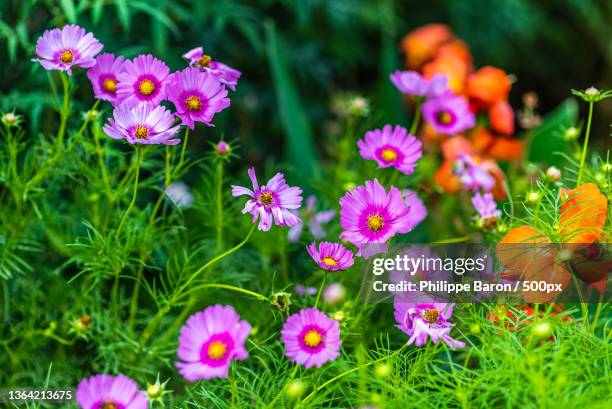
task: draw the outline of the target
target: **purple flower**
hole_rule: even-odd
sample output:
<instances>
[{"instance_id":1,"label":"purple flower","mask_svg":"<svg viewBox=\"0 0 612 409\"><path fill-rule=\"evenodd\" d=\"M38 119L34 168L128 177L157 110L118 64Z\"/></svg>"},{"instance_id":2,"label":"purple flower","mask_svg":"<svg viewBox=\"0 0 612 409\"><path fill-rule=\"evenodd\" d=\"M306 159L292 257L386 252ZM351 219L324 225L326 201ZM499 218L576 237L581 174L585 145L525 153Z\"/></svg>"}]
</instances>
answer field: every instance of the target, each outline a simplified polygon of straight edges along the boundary
<instances>
[{"instance_id":1,"label":"purple flower","mask_svg":"<svg viewBox=\"0 0 612 409\"><path fill-rule=\"evenodd\" d=\"M495 180L493 176L470 156L468 155L462 155L456 163L454 173L459 176L464 189L475 192L481 189L485 191L491 191L495 185Z\"/></svg>"},{"instance_id":2,"label":"purple flower","mask_svg":"<svg viewBox=\"0 0 612 409\"><path fill-rule=\"evenodd\" d=\"M302 309L302 310L288 318L281 332L281 338L284 343L286 356L292 361L296 363L301 364L308 368L315 366L320 367L325 363L336 359L340 353L340 331L338 322L328 317L327 315L315 308Z\"/></svg>"},{"instance_id":3,"label":"purple flower","mask_svg":"<svg viewBox=\"0 0 612 409\"><path fill-rule=\"evenodd\" d=\"M120 56L115 58L115 55L110 53L100 54L96 59L96 64L87 71L87 75L91 82L94 90L94 94L97 99L105 100L115 104L118 102L117 94L118 76L123 71L124 57Z\"/></svg>"},{"instance_id":4,"label":"purple flower","mask_svg":"<svg viewBox=\"0 0 612 409\"><path fill-rule=\"evenodd\" d=\"M324 290L322 295L325 302L331 305L339 304L344 298L346 294L346 289L342 284L338 283L332 283L327 285Z\"/></svg>"},{"instance_id":5,"label":"purple flower","mask_svg":"<svg viewBox=\"0 0 612 409\"><path fill-rule=\"evenodd\" d=\"M196 121L202 122L209 126L214 126L211 122L215 114L230 106L230 101L227 97L228 92L225 88L215 77L208 73L202 72L198 69L189 67L182 71L172 74L167 90L168 98L175 106L177 111L176 114L181 119L183 124L188 126L193 130Z\"/></svg>"},{"instance_id":6,"label":"purple flower","mask_svg":"<svg viewBox=\"0 0 612 409\"><path fill-rule=\"evenodd\" d=\"M224 84L233 91L234 91L241 74L241 72L226 65L220 62L212 61L211 57L204 54L202 47L198 47L189 51L182 56L189 61L190 66L198 67L203 71L208 72L214 76L219 81Z\"/></svg>"},{"instance_id":7,"label":"purple flower","mask_svg":"<svg viewBox=\"0 0 612 409\"><path fill-rule=\"evenodd\" d=\"M122 374L115 376L103 374L99 374L83 379L79 384L76 391L76 401L82 409L148 409L149 405L146 393L138 390L138 386L136 382Z\"/></svg>"},{"instance_id":8,"label":"purple flower","mask_svg":"<svg viewBox=\"0 0 612 409\"><path fill-rule=\"evenodd\" d=\"M444 95L450 92L450 88L448 86L448 77L440 74L435 74L431 81L426 79L416 71L402 71L398 70L393 73L389 77L394 86L402 93L411 96L434 98Z\"/></svg>"},{"instance_id":9,"label":"purple flower","mask_svg":"<svg viewBox=\"0 0 612 409\"><path fill-rule=\"evenodd\" d=\"M302 202L301 189L297 187L289 187L285 181L284 175L280 172L270 179L266 185L259 187L254 168L252 167L248 169L248 174L253 186L253 190L243 187L232 185L232 195L235 197L246 195L252 197L246 203L242 213L250 213L253 217L253 223L259 218L258 230L269 231L273 222L277 225L293 227L302 220L290 211L300 208Z\"/></svg>"},{"instance_id":10,"label":"purple flower","mask_svg":"<svg viewBox=\"0 0 612 409\"><path fill-rule=\"evenodd\" d=\"M481 219L483 220L498 219L501 215L501 211L497 209L497 206L492 194L493 193L485 193L483 196L481 193L477 192L471 199L472 204L479 214Z\"/></svg>"},{"instance_id":11,"label":"purple flower","mask_svg":"<svg viewBox=\"0 0 612 409\"><path fill-rule=\"evenodd\" d=\"M301 297L307 295L316 295L318 291L316 288L312 287L305 287L302 285L299 284L295 285L295 294Z\"/></svg>"},{"instance_id":12,"label":"purple flower","mask_svg":"<svg viewBox=\"0 0 612 409\"><path fill-rule=\"evenodd\" d=\"M248 353L244 345L251 331L251 325L246 321L241 319L232 306L213 305L191 316L180 330L179 344L177 352L180 361L176 362L180 374L187 380L193 382L203 379L210 379L218 377L227 377L230 365L232 360L243 360L248 358Z\"/></svg>"},{"instance_id":13,"label":"purple flower","mask_svg":"<svg viewBox=\"0 0 612 409\"><path fill-rule=\"evenodd\" d=\"M165 195L179 208L183 208L188 207L192 205L194 201L194 197L188 185L181 181L176 182L172 183L167 187L165 191Z\"/></svg>"},{"instance_id":14,"label":"purple flower","mask_svg":"<svg viewBox=\"0 0 612 409\"><path fill-rule=\"evenodd\" d=\"M171 112L162 106L158 106L154 109L146 104L142 104L133 108L123 105L115 108L113 112L113 118L109 118L109 124L106 124L103 128L106 134L112 138L117 139L126 139L129 144L158 144L173 145L179 143L180 139L171 139L179 132L180 126L172 126L174 123L174 117Z\"/></svg>"},{"instance_id":15,"label":"purple flower","mask_svg":"<svg viewBox=\"0 0 612 409\"><path fill-rule=\"evenodd\" d=\"M140 55L131 61L129 60L124 63L124 70L118 76L119 81L117 89L117 95L121 103L133 107L140 104L146 104L153 107L158 106L160 102L166 98L166 93L167 81L170 74L170 70L164 62L151 55Z\"/></svg>"},{"instance_id":16,"label":"purple flower","mask_svg":"<svg viewBox=\"0 0 612 409\"><path fill-rule=\"evenodd\" d=\"M463 97L448 94L437 98L431 99L425 102L422 106L423 117L431 124L435 131L441 134L446 134L451 135L459 133L474 127L475 123L475 116L470 110L468 103Z\"/></svg>"},{"instance_id":17,"label":"purple flower","mask_svg":"<svg viewBox=\"0 0 612 409\"><path fill-rule=\"evenodd\" d=\"M289 229L288 236L290 242L298 242L303 230L304 224L308 225L309 230L315 239L318 240L322 239L326 234L321 224L328 223L336 214L336 210L331 210L319 212L314 212L316 197L313 194L306 199L306 207L302 213L302 221Z\"/></svg>"},{"instance_id":18,"label":"purple flower","mask_svg":"<svg viewBox=\"0 0 612 409\"><path fill-rule=\"evenodd\" d=\"M383 244L398 233L406 233L413 228L414 223L410 209L405 204L400 191L395 187L391 187L388 194L383 187L376 179L372 181L366 181L364 186L358 186L344 195L340 200L341 211L340 216L340 223L345 231L341 233L340 237L347 240L359 248L359 255L364 244Z\"/></svg>"},{"instance_id":19,"label":"purple flower","mask_svg":"<svg viewBox=\"0 0 612 409\"><path fill-rule=\"evenodd\" d=\"M425 219L428 213L423 201L419 198L415 192L409 189L405 189L402 193L404 200L405 205L410 208L410 219L412 224L411 231L415 227Z\"/></svg>"},{"instance_id":20,"label":"purple flower","mask_svg":"<svg viewBox=\"0 0 612 409\"><path fill-rule=\"evenodd\" d=\"M422 157L422 143L412 135L410 135L406 129L398 125L394 128L390 125L385 125L382 130L377 129L366 132L364 139L357 142L361 156L367 160L376 160L379 168L393 167L404 174L409 174L413 173L418 159Z\"/></svg>"},{"instance_id":21,"label":"purple flower","mask_svg":"<svg viewBox=\"0 0 612 409\"><path fill-rule=\"evenodd\" d=\"M417 346L425 345L429 337L435 345L441 340L447 344L450 348L460 348L466 346L463 342L455 340L450 337L449 333L454 324L447 321L452 315L454 304L440 303L394 303L394 313L398 328L409 336L408 343Z\"/></svg>"},{"instance_id":22,"label":"purple flower","mask_svg":"<svg viewBox=\"0 0 612 409\"><path fill-rule=\"evenodd\" d=\"M328 271L339 271L349 269L354 263L353 252L340 243L320 242L317 250L316 242L312 242L307 248L308 253L321 269Z\"/></svg>"},{"instance_id":23,"label":"purple flower","mask_svg":"<svg viewBox=\"0 0 612 409\"><path fill-rule=\"evenodd\" d=\"M76 25L66 25L61 29L57 28L45 31L42 36L38 39L36 46L36 53L39 58L31 60L39 63L47 70L59 70L66 71L70 76L72 72L71 69L73 65L83 68L88 68L96 65L95 56L102 50L103 45L94 37L92 33L88 33L82 28Z\"/></svg>"}]
</instances>

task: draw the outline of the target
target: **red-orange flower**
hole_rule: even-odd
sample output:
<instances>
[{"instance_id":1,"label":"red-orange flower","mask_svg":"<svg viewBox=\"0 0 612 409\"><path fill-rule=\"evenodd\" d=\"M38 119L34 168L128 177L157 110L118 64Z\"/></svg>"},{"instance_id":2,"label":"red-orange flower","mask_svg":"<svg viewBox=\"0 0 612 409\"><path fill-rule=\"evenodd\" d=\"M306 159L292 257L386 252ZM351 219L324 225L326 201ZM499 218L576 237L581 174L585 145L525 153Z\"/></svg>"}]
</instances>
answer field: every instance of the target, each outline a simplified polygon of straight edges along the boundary
<instances>
[{"instance_id":1,"label":"red-orange flower","mask_svg":"<svg viewBox=\"0 0 612 409\"><path fill-rule=\"evenodd\" d=\"M601 193L595 184L591 183L587 183L577 188L570 190L564 192L565 200L561 206L560 223L560 232L563 243L592 243L602 238L604 228L607 216L608 206L607 198Z\"/></svg>"},{"instance_id":2,"label":"red-orange flower","mask_svg":"<svg viewBox=\"0 0 612 409\"><path fill-rule=\"evenodd\" d=\"M489 107L496 102L507 100L511 85L509 78L503 70L490 66L485 66L470 75L467 81L467 85L466 92L470 100L471 104L476 111Z\"/></svg>"},{"instance_id":3,"label":"red-orange flower","mask_svg":"<svg viewBox=\"0 0 612 409\"><path fill-rule=\"evenodd\" d=\"M475 150L485 156L498 160L516 160L522 158L523 154L523 145L522 141L508 137L494 135L488 130L484 128L476 128L472 133L471 140Z\"/></svg>"},{"instance_id":4,"label":"red-orange flower","mask_svg":"<svg viewBox=\"0 0 612 409\"><path fill-rule=\"evenodd\" d=\"M440 46L449 41L453 36L449 27L443 24L428 24L414 30L405 36L401 42L401 48L405 55L406 65L412 69L417 69L423 64L434 57Z\"/></svg>"},{"instance_id":5,"label":"red-orange flower","mask_svg":"<svg viewBox=\"0 0 612 409\"><path fill-rule=\"evenodd\" d=\"M462 94L464 90L468 74L470 70L470 66L460 57L449 53L445 55L438 55L431 61L422 66L422 70L424 77L430 79L436 74L446 75L448 78L448 86L457 94Z\"/></svg>"},{"instance_id":6,"label":"red-orange flower","mask_svg":"<svg viewBox=\"0 0 612 409\"><path fill-rule=\"evenodd\" d=\"M508 102L504 101L496 101L489 109L489 118L492 130L503 135L510 135L514 134L515 127L514 118L514 111Z\"/></svg>"}]
</instances>

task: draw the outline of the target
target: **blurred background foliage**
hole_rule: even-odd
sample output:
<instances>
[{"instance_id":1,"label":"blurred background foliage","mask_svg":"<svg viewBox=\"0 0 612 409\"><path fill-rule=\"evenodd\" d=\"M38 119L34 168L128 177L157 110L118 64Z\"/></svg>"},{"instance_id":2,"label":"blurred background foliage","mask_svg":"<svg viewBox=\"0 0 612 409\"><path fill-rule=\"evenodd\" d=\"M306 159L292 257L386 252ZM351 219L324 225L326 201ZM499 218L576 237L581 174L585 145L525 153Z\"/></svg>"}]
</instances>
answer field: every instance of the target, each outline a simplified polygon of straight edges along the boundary
<instances>
[{"instance_id":1,"label":"blurred background foliage","mask_svg":"<svg viewBox=\"0 0 612 409\"><path fill-rule=\"evenodd\" d=\"M470 46L477 66L495 65L516 76L510 101L517 110L526 91L536 91L540 98L540 112L547 114L567 98L572 88L603 87L612 84L612 2L593 0L487 0L422 2L345 0L328 1L324 0L191 1L181 0L3 0L0 5L0 82L1 110L28 114L28 127L35 133L54 129L55 115L48 108L53 102L48 93L48 74L37 64L30 63L37 37L46 29L75 22L92 31L105 45L105 51L128 56L150 52L165 60L174 71L186 66L180 55L195 46L204 45L207 54L244 72L237 90L232 96L232 108L221 115L216 129L198 127L195 148L203 150L223 132L228 140L237 138L245 148L241 153L248 164L256 164L268 157L294 165L295 176L318 176L318 161L333 145L329 143L335 124L330 109L331 96L340 91L355 91L371 98L374 114L370 124L378 126L387 121L407 123L407 114L399 94L388 81L388 73L402 66L398 43L402 36L416 27L433 22L446 23ZM608 145L612 115L610 104L598 104L593 139L595 144ZM92 91L82 85L78 92L85 111L92 100ZM576 112L566 105L561 111L561 122L571 121ZM538 142L541 147L553 146L545 139ZM76 76L86 77L81 69Z\"/></svg>"}]
</instances>

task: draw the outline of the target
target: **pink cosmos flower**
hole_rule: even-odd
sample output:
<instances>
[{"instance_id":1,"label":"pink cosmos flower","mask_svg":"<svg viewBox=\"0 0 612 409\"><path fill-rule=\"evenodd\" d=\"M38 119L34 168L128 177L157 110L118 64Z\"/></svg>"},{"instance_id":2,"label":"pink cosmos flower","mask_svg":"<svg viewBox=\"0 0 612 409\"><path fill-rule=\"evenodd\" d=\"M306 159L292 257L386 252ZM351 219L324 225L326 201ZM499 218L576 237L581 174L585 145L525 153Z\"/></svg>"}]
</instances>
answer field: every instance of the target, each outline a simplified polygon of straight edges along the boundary
<instances>
[{"instance_id":1,"label":"pink cosmos flower","mask_svg":"<svg viewBox=\"0 0 612 409\"><path fill-rule=\"evenodd\" d=\"M88 68L96 65L95 56L102 50L103 45L94 37L92 33L88 33L82 28L76 25L66 25L62 29L56 28L50 30L46 30L38 40L36 46L36 53L39 58L31 60L39 63L47 70L61 70L66 72L71 75L72 66L77 66L83 68Z\"/></svg>"},{"instance_id":2,"label":"pink cosmos flower","mask_svg":"<svg viewBox=\"0 0 612 409\"><path fill-rule=\"evenodd\" d=\"M393 73L389 77L394 86L401 92L406 95L419 97L436 98L451 92L448 86L448 77L440 74L435 74L433 78L430 80L425 79L422 75L415 71L402 71L398 70Z\"/></svg>"},{"instance_id":3,"label":"pink cosmos flower","mask_svg":"<svg viewBox=\"0 0 612 409\"><path fill-rule=\"evenodd\" d=\"M248 174L253 186L253 190L243 187L232 185L232 195L235 197L246 195L252 197L246 203L242 213L250 213L253 217L253 223L259 218L258 230L269 231L273 222L279 226L294 226L302 220L291 211L299 208L302 202L301 189L297 187L289 187L285 181L284 175L280 172L270 179L266 185L259 187L254 168L252 167L248 169Z\"/></svg>"},{"instance_id":4,"label":"pink cosmos flower","mask_svg":"<svg viewBox=\"0 0 612 409\"><path fill-rule=\"evenodd\" d=\"M324 223L328 223L336 214L336 210L330 210L318 212L315 212L316 197L314 195L310 195L306 200L306 208L301 213L302 219L299 223L292 227L290 229L288 233L288 240L291 242L297 242L300 238L305 224L306 224L310 232L315 239L318 240L322 239L326 234L322 226ZM293 213L297 215L296 212Z\"/></svg>"},{"instance_id":5,"label":"pink cosmos flower","mask_svg":"<svg viewBox=\"0 0 612 409\"><path fill-rule=\"evenodd\" d=\"M100 374L83 379L79 384L76 391L76 401L82 409L148 409L149 405L146 393L138 390L138 386L136 382L129 378L123 375L114 376L104 374Z\"/></svg>"},{"instance_id":6,"label":"pink cosmos flower","mask_svg":"<svg viewBox=\"0 0 612 409\"><path fill-rule=\"evenodd\" d=\"M477 192L471 199L472 204L479 214L482 220L498 219L501 215L501 211L497 209L497 206L492 194L493 193L485 193L483 196L481 193Z\"/></svg>"},{"instance_id":7,"label":"pink cosmos flower","mask_svg":"<svg viewBox=\"0 0 612 409\"><path fill-rule=\"evenodd\" d=\"M339 271L349 269L354 263L353 252L340 243L323 242L319 243L318 249L315 241L306 247L309 254L321 269L328 271Z\"/></svg>"},{"instance_id":8,"label":"pink cosmos flower","mask_svg":"<svg viewBox=\"0 0 612 409\"><path fill-rule=\"evenodd\" d=\"M110 53L100 54L96 59L96 64L87 71L87 75L93 86L95 98L108 101L114 104L118 102L117 94L118 76L123 71L124 57L120 56L115 58L115 55Z\"/></svg>"},{"instance_id":9,"label":"pink cosmos flower","mask_svg":"<svg viewBox=\"0 0 612 409\"><path fill-rule=\"evenodd\" d=\"M361 255L361 247L366 244L384 244L392 237L399 233L408 233L414 225L410 207L406 206L400 191L395 187L391 187L388 194L383 186L376 179L372 181L366 181L364 186L358 186L344 195L340 200L340 223L345 231L341 233L340 237L349 241L360 249L358 255Z\"/></svg>"},{"instance_id":10,"label":"pink cosmos flower","mask_svg":"<svg viewBox=\"0 0 612 409\"><path fill-rule=\"evenodd\" d=\"M177 111L176 114L181 119L183 124L188 126L193 130L196 121L202 122L209 126L214 126L211 122L215 114L230 106L230 100L227 98L228 92L222 84L213 76L206 72L202 72L197 68L191 67L173 74L170 79L167 91L168 98L175 106Z\"/></svg>"},{"instance_id":11,"label":"pink cosmos flower","mask_svg":"<svg viewBox=\"0 0 612 409\"><path fill-rule=\"evenodd\" d=\"M467 100L460 96L449 94L426 101L422 106L423 117L431 124L435 131L441 134L446 134L451 135L459 133L474 127L475 123L475 115L471 112Z\"/></svg>"},{"instance_id":12,"label":"pink cosmos flower","mask_svg":"<svg viewBox=\"0 0 612 409\"><path fill-rule=\"evenodd\" d=\"M450 337L449 333L454 324L448 321L452 315L454 304L440 303L394 303L394 313L398 328L409 336L408 343L417 346L425 345L429 337L435 345L441 340L447 344L450 348L460 348L465 346L465 344Z\"/></svg>"},{"instance_id":13,"label":"pink cosmos flower","mask_svg":"<svg viewBox=\"0 0 612 409\"><path fill-rule=\"evenodd\" d=\"M241 74L241 72L226 65L220 62L213 61L210 56L204 54L202 47L198 47L189 51L182 56L189 61L190 66L198 67L203 71L208 72L214 76L219 81L224 84L233 91L234 91Z\"/></svg>"},{"instance_id":14,"label":"pink cosmos flower","mask_svg":"<svg viewBox=\"0 0 612 409\"><path fill-rule=\"evenodd\" d=\"M392 166L399 171L405 174L409 174L413 173L418 159L422 157L422 143L412 135L409 135L406 129L398 125L394 128L390 125L385 125L382 130L377 129L366 132L364 139L357 142L361 156L367 160L376 160L379 168L384 168Z\"/></svg>"},{"instance_id":15,"label":"pink cosmos flower","mask_svg":"<svg viewBox=\"0 0 612 409\"><path fill-rule=\"evenodd\" d=\"M179 344L177 352L180 361L176 362L180 374L187 380L193 382L203 379L211 379L217 377L227 377L230 365L232 360L243 360L248 358L248 353L244 345L251 331L251 324L241 319L232 306L213 305L191 316L180 330Z\"/></svg>"},{"instance_id":16,"label":"pink cosmos flower","mask_svg":"<svg viewBox=\"0 0 612 409\"><path fill-rule=\"evenodd\" d=\"M428 214L427 210L423 202L417 195L415 192L409 189L405 189L402 193L404 200L405 205L410 208L410 218L412 225L411 230L419 224L425 219Z\"/></svg>"},{"instance_id":17,"label":"pink cosmos flower","mask_svg":"<svg viewBox=\"0 0 612 409\"><path fill-rule=\"evenodd\" d=\"M472 157L468 155L462 155L456 163L454 173L459 176L464 189L475 192L481 189L485 191L491 191L495 185L495 178Z\"/></svg>"},{"instance_id":18,"label":"pink cosmos flower","mask_svg":"<svg viewBox=\"0 0 612 409\"><path fill-rule=\"evenodd\" d=\"M338 322L328 317L327 315L315 308L302 309L302 310L288 318L281 332L281 338L285 346L285 353L288 358L295 363L303 365L307 368L315 366L320 367L325 363L336 359L340 353L340 331Z\"/></svg>"},{"instance_id":19,"label":"pink cosmos flower","mask_svg":"<svg viewBox=\"0 0 612 409\"><path fill-rule=\"evenodd\" d=\"M167 80L170 74L170 70L164 62L151 55L140 55L133 60L129 60L124 63L123 70L118 76L117 96L121 103L133 107L140 104L144 104L154 107L158 106L160 102L166 98L166 94Z\"/></svg>"},{"instance_id":20,"label":"pink cosmos flower","mask_svg":"<svg viewBox=\"0 0 612 409\"><path fill-rule=\"evenodd\" d=\"M171 139L179 132L180 126L174 126L174 117L171 112L162 106L158 106L153 109L147 104L142 104L133 108L123 105L115 108L113 112L113 118L109 118L109 123L102 128L109 137L116 139L126 139L129 144L158 144L173 145L179 143L180 139Z\"/></svg>"}]
</instances>

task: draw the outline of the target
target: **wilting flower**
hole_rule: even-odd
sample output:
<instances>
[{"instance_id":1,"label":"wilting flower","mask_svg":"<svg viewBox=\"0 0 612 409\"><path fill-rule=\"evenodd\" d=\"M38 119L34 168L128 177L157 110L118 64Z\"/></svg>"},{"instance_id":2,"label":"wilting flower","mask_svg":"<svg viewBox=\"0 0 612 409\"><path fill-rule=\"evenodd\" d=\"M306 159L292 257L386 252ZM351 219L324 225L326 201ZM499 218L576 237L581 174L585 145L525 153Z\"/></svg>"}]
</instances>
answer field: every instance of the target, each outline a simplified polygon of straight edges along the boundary
<instances>
[{"instance_id":1,"label":"wilting flower","mask_svg":"<svg viewBox=\"0 0 612 409\"><path fill-rule=\"evenodd\" d=\"M398 328L409 336L408 343L417 346L425 345L429 337L435 345L441 340L447 344L450 348L460 348L465 346L465 344L450 337L449 333L454 324L447 321L451 318L454 307L454 304L438 303L425 304L409 303L394 303L394 313Z\"/></svg>"},{"instance_id":2,"label":"wilting flower","mask_svg":"<svg viewBox=\"0 0 612 409\"><path fill-rule=\"evenodd\" d=\"M479 220L484 227L494 227L501 216L501 211L497 209L497 205L493 197L493 193L488 193L482 194L478 192L470 199L474 207L479 214Z\"/></svg>"},{"instance_id":3,"label":"wilting flower","mask_svg":"<svg viewBox=\"0 0 612 409\"><path fill-rule=\"evenodd\" d=\"M361 255L361 247L366 244L384 244L392 237L399 233L406 233L412 229L414 225L413 215L410 210L405 204L400 191L395 187L391 187L388 194L383 186L376 179L372 181L366 181L364 186L358 186L344 195L340 200L341 211L340 216L340 223L345 231L341 233L340 237L347 240L360 248L358 255Z\"/></svg>"},{"instance_id":4,"label":"wilting flower","mask_svg":"<svg viewBox=\"0 0 612 409\"><path fill-rule=\"evenodd\" d=\"M246 321L241 319L232 306L213 305L191 316L180 330L179 344L177 352L180 361L176 362L180 374L187 380L193 382L202 379L209 379L219 377L227 377L230 365L232 360L243 360L249 357L244 344L251 331L251 325Z\"/></svg>"},{"instance_id":5,"label":"wilting flower","mask_svg":"<svg viewBox=\"0 0 612 409\"><path fill-rule=\"evenodd\" d=\"M230 106L230 101L227 97L228 92L224 86L213 76L209 73L203 72L196 68L191 67L173 74L169 82L167 93L170 101L175 105L177 110L176 114L183 122L186 125L193 129L196 121L202 122L209 126L214 126L211 122L215 114Z\"/></svg>"},{"instance_id":6,"label":"wilting flower","mask_svg":"<svg viewBox=\"0 0 612 409\"><path fill-rule=\"evenodd\" d=\"M252 197L246 203L242 213L250 213L253 217L253 223L259 218L258 230L269 231L273 222L277 225L293 227L302 220L290 210L296 210L301 206L302 200L302 190L298 187L291 187L286 184L284 175L280 172L270 179L266 185L259 187L254 168L252 167L248 169L248 174L253 186L253 190L243 187L232 185L232 195L235 197L246 195Z\"/></svg>"},{"instance_id":7,"label":"wilting flower","mask_svg":"<svg viewBox=\"0 0 612 409\"><path fill-rule=\"evenodd\" d=\"M100 54L96 59L96 64L87 71L87 75L91 82L94 90L94 94L97 99L105 100L114 104L118 102L117 94L118 76L123 70L124 58L125 57L119 56L115 58L115 55L110 53Z\"/></svg>"},{"instance_id":8,"label":"wilting flower","mask_svg":"<svg viewBox=\"0 0 612 409\"><path fill-rule=\"evenodd\" d=\"M301 296L312 295L316 295L318 291L316 288L312 287L304 287L304 286L300 284L296 284L295 287L295 291L296 295Z\"/></svg>"},{"instance_id":9,"label":"wilting flower","mask_svg":"<svg viewBox=\"0 0 612 409\"><path fill-rule=\"evenodd\" d=\"M406 95L432 98L441 96L449 92L448 83L448 79L445 75L436 74L431 80L425 79L422 75L415 71L396 71L390 75L390 79L394 86L401 92Z\"/></svg>"},{"instance_id":10,"label":"wilting flower","mask_svg":"<svg viewBox=\"0 0 612 409\"><path fill-rule=\"evenodd\" d=\"M142 104L132 108L126 105L121 105L113 110L113 118L109 118L109 124L106 124L103 128L106 134L112 138L117 139L126 139L129 144L158 144L173 145L179 143L180 139L171 139L179 132L180 126L174 126L174 115L168 110L162 106L158 106L154 108L146 104Z\"/></svg>"},{"instance_id":11,"label":"wilting flower","mask_svg":"<svg viewBox=\"0 0 612 409\"><path fill-rule=\"evenodd\" d=\"M166 98L167 81L170 74L170 70L164 62L151 55L141 55L132 60L125 61L122 72L118 75L117 96L121 103L133 107L140 104L146 104L153 107L158 106L160 102Z\"/></svg>"},{"instance_id":12,"label":"wilting flower","mask_svg":"<svg viewBox=\"0 0 612 409\"><path fill-rule=\"evenodd\" d=\"M83 68L88 68L96 65L95 56L102 50L103 45L94 37L92 33L88 33L82 28L76 25L66 25L61 29L57 28L45 31L42 36L38 39L36 46L36 53L39 58L31 60L40 63L46 70L61 70L66 72L71 75L72 66L77 66Z\"/></svg>"},{"instance_id":13,"label":"wilting flower","mask_svg":"<svg viewBox=\"0 0 612 409\"><path fill-rule=\"evenodd\" d=\"M306 207L302 212L302 219L299 223L289 229L288 238L290 242L297 242L300 238L305 224L307 225L310 232L316 240L322 239L326 234L321 224L328 223L336 214L336 210L331 210L316 212L314 211L316 200L316 196L312 195L306 199Z\"/></svg>"},{"instance_id":14,"label":"wilting flower","mask_svg":"<svg viewBox=\"0 0 612 409\"><path fill-rule=\"evenodd\" d=\"M225 85L232 90L234 90L241 75L241 72L226 65L220 62L213 61L210 56L204 54L202 47L198 47L189 51L182 56L189 61L190 66L197 67L203 71L208 72L214 76L217 80Z\"/></svg>"},{"instance_id":15,"label":"wilting flower","mask_svg":"<svg viewBox=\"0 0 612 409\"><path fill-rule=\"evenodd\" d=\"M361 156L367 160L375 160L378 164L379 168L393 167L404 174L409 174L413 173L418 159L422 157L422 143L412 135L410 135L406 129L398 125L394 128L390 125L385 125L382 130L380 129L371 130L365 133L365 137L357 142Z\"/></svg>"},{"instance_id":16,"label":"wilting flower","mask_svg":"<svg viewBox=\"0 0 612 409\"><path fill-rule=\"evenodd\" d=\"M309 254L321 269L328 271L339 271L349 269L354 263L353 252L340 243L320 242L318 248L315 241L306 247Z\"/></svg>"},{"instance_id":17,"label":"wilting flower","mask_svg":"<svg viewBox=\"0 0 612 409\"><path fill-rule=\"evenodd\" d=\"M340 353L340 331L338 322L328 317L327 315L315 308L303 309L299 312L290 316L287 320L281 332L281 338L284 343L286 356L295 363L301 364L308 368L315 366L320 367L325 363L336 359Z\"/></svg>"},{"instance_id":18,"label":"wilting flower","mask_svg":"<svg viewBox=\"0 0 612 409\"><path fill-rule=\"evenodd\" d=\"M411 220L412 225L411 230L424 220L428 213L423 201L419 198L415 192L409 189L405 189L402 193L404 200L405 205L410 208Z\"/></svg>"},{"instance_id":19,"label":"wilting flower","mask_svg":"<svg viewBox=\"0 0 612 409\"><path fill-rule=\"evenodd\" d=\"M122 374L115 376L103 374L99 374L83 379L79 384L76 391L76 401L82 409L148 409L149 405L146 393L138 390L138 386L136 382Z\"/></svg>"},{"instance_id":20,"label":"wilting flower","mask_svg":"<svg viewBox=\"0 0 612 409\"><path fill-rule=\"evenodd\" d=\"M423 117L431 124L435 131L441 134L453 135L464 131L474 127L475 123L475 116L470 110L467 101L462 97L449 95L443 97L427 100L422 107Z\"/></svg>"},{"instance_id":21,"label":"wilting flower","mask_svg":"<svg viewBox=\"0 0 612 409\"><path fill-rule=\"evenodd\" d=\"M455 166L455 174L459 176L464 189L475 192L481 189L487 192L492 190L495 185L495 178L483 167L475 160L475 158L468 155L463 155L457 162Z\"/></svg>"},{"instance_id":22,"label":"wilting flower","mask_svg":"<svg viewBox=\"0 0 612 409\"><path fill-rule=\"evenodd\" d=\"M341 302L344 298L346 294L346 288L342 284L338 283L331 283L324 288L322 296L325 302L331 305L337 304Z\"/></svg>"},{"instance_id":23,"label":"wilting flower","mask_svg":"<svg viewBox=\"0 0 612 409\"><path fill-rule=\"evenodd\" d=\"M166 188L165 194L177 207L182 208L190 206L194 201L194 197L189 188L184 182L179 181L171 184Z\"/></svg>"}]
</instances>

